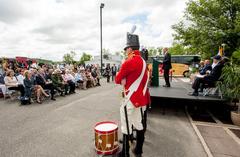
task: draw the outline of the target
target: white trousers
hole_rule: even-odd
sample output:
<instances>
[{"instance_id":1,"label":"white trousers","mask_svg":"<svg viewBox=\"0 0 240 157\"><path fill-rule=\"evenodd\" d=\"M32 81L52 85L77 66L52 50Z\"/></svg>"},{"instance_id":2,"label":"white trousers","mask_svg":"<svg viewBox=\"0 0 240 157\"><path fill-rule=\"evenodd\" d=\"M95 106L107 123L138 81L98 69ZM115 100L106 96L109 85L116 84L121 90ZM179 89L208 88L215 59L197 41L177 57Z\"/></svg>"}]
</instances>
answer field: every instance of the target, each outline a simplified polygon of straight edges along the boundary
<instances>
[{"instance_id":1,"label":"white trousers","mask_svg":"<svg viewBox=\"0 0 240 157\"><path fill-rule=\"evenodd\" d=\"M125 116L125 112L124 108L126 105L127 109L128 123L129 129L129 133L132 134L132 125L138 130L143 130L142 117L142 115L144 112L146 110L146 106L142 107L138 107L137 109L130 101L128 101L125 97L122 102L122 104L120 108L121 127L121 129L122 133L127 135L128 134L127 129L127 125ZM142 108L142 110L141 112L141 108Z\"/></svg>"}]
</instances>

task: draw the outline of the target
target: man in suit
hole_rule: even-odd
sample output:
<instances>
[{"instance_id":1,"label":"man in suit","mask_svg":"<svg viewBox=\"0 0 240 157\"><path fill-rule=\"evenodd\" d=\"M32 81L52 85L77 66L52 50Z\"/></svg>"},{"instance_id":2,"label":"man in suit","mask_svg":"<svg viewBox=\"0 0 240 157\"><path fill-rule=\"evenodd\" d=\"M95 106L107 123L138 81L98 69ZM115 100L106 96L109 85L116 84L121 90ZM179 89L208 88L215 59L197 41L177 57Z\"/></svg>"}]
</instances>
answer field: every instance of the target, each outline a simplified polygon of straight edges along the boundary
<instances>
[{"instance_id":1,"label":"man in suit","mask_svg":"<svg viewBox=\"0 0 240 157\"><path fill-rule=\"evenodd\" d=\"M213 57L212 71L211 71L209 75L206 75L202 77L197 77L194 82L192 86L192 87L194 90L194 92L190 95L194 96L198 96L198 90L200 86L200 84L206 85L204 84L212 85L220 78L222 71L222 69L224 65L225 64L221 62L222 58L221 56L217 55ZM202 87L203 89L203 86Z\"/></svg>"},{"instance_id":2,"label":"man in suit","mask_svg":"<svg viewBox=\"0 0 240 157\"><path fill-rule=\"evenodd\" d=\"M212 67L209 60L205 60L204 62L204 66L199 72L200 75L204 75L208 72L206 71L211 71L212 69Z\"/></svg>"},{"instance_id":3,"label":"man in suit","mask_svg":"<svg viewBox=\"0 0 240 157\"><path fill-rule=\"evenodd\" d=\"M162 67L164 71L164 76L165 82L166 84L162 86L165 87L170 87L169 74L170 69L172 68L171 63L171 56L168 52L168 48L164 48L163 51L164 56L163 61L163 67Z\"/></svg>"},{"instance_id":4,"label":"man in suit","mask_svg":"<svg viewBox=\"0 0 240 157\"><path fill-rule=\"evenodd\" d=\"M117 71L117 67L114 63L111 69L112 75L112 81L116 80L115 79L115 78Z\"/></svg>"},{"instance_id":5,"label":"man in suit","mask_svg":"<svg viewBox=\"0 0 240 157\"><path fill-rule=\"evenodd\" d=\"M56 98L55 100L54 95L55 91L54 93L54 87L51 81L50 83L48 80L47 81L44 75L45 73L44 74L44 69L39 69L39 73L40 74L36 75L36 84L38 85L42 85L40 86L44 89L49 89L50 91L51 96L51 100L54 100L55 102Z\"/></svg>"}]
</instances>

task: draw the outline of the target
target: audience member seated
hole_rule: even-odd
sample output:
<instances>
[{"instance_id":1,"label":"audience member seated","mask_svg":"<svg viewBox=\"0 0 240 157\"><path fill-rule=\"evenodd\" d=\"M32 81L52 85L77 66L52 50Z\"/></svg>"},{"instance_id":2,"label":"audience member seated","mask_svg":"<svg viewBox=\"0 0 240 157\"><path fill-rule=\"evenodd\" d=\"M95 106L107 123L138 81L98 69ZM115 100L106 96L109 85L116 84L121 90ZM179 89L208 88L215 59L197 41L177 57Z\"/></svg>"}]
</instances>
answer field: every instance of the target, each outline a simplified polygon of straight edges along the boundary
<instances>
[{"instance_id":1,"label":"audience member seated","mask_svg":"<svg viewBox=\"0 0 240 157\"><path fill-rule=\"evenodd\" d=\"M44 75L45 75L44 71L43 69L39 69L38 73L39 72L36 76L36 84L39 85L44 89L49 89L50 91L51 96L51 100L56 100L54 97L54 87L52 83L52 82L46 80Z\"/></svg>"},{"instance_id":2,"label":"audience member seated","mask_svg":"<svg viewBox=\"0 0 240 157\"><path fill-rule=\"evenodd\" d=\"M67 95L68 89L68 83L64 83L64 81L61 75L61 70L57 69L52 73L51 78L52 82L55 89L59 92L60 92L61 96L65 96L63 94L63 88L65 91L65 95Z\"/></svg>"},{"instance_id":3,"label":"audience member seated","mask_svg":"<svg viewBox=\"0 0 240 157\"><path fill-rule=\"evenodd\" d=\"M19 66L20 64L15 65L14 62L4 62L0 68L4 69L4 74L0 73L0 89L5 96L8 92L8 90L16 90L21 92L21 97L26 98L31 98L36 97L37 103L41 103L42 96L50 97L44 90L45 89L50 90L51 100L55 100L54 95L56 90L63 95L65 89L65 94L68 94L69 87L70 89L69 93L75 93L76 83L79 83L83 89L87 89L87 86L92 87L100 84L100 70L99 66L95 65L90 65L86 66L86 70L81 64L79 67L77 65L71 66L73 65L53 66L49 65L41 64L42 69L41 67L38 71L37 68L41 65L34 65L36 66L29 65L30 70L25 70L26 67L22 64L24 66ZM62 70L64 70L61 75ZM59 69L61 66L61 70Z\"/></svg>"},{"instance_id":4,"label":"audience member seated","mask_svg":"<svg viewBox=\"0 0 240 157\"><path fill-rule=\"evenodd\" d=\"M4 61L2 65L2 67L5 74L8 70L10 70L9 67L9 65L7 61Z\"/></svg>"},{"instance_id":5,"label":"audience member seated","mask_svg":"<svg viewBox=\"0 0 240 157\"><path fill-rule=\"evenodd\" d=\"M82 77L80 73L80 71L76 73L75 74L74 79L75 77L75 82L79 84L83 84L84 82Z\"/></svg>"},{"instance_id":6,"label":"audience member seated","mask_svg":"<svg viewBox=\"0 0 240 157\"><path fill-rule=\"evenodd\" d=\"M55 71L53 69L49 69L47 73L45 73L45 79L50 82L52 81L52 77L51 77L53 72Z\"/></svg>"},{"instance_id":7,"label":"audience member seated","mask_svg":"<svg viewBox=\"0 0 240 157\"><path fill-rule=\"evenodd\" d=\"M4 75L0 73L0 89L5 99L7 90L6 88L4 80Z\"/></svg>"},{"instance_id":8,"label":"audience member seated","mask_svg":"<svg viewBox=\"0 0 240 157\"><path fill-rule=\"evenodd\" d=\"M86 71L86 75L88 82L87 81L87 86L92 87L93 87L97 84L96 83L93 77L92 77L90 69L87 69Z\"/></svg>"},{"instance_id":9,"label":"audience member seated","mask_svg":"<svg viewBox=\"0 0 240 157\"><path fill-rule=\"evenodd\" d=\"M6 75L4 79L5 84L8 89L11 90L15 90L20 91L22 97L23 97L25 93L23 84L19 84L15 76L14 77L14 73L13 70L8 70L6 73Z\"/></svg>"},{"instance_id":10,"label":"audience member seated","mask_svg":"<svg viewBox=\"0 0 240 157\"><path fill-rule=\"evenodd\" d=\"M16 77L17 80L19 84L25 84L23 83L24 77L24 71L26 70L23 69L19 69L19 72L17 76Z\"/></svg>"},{"instance_id":11,"label":"audience member seated","mask_svg":"<svg viewBox=\"0 0 240 157\"><path fill-rule=\"evenodd\" d=\"M49 97L49 96L40 85L34 85L34 76L33 78L31 72L27 70L26 72L25 70L24 88L25 86L25 97L28 97L30 100L31 102L32 92L35 91L37 100L36 99L37 103L41 104L42 103L41 101L41 97L42 93L45 97Z\"/></svg>"},{"instance_id":12,"label":"audience member seated","mask_svg":"<svg viewBox=\"0 0 240 157\"><path fill-rule=\"evenodd\" d=\"M81 67L80 70L80 75L82 79L83 83L83 89L86 90L87 88L87 77L86 76L84 67Z\"/></svg>"},{"instance_id":13,"label":"audience member seated","mask_svg":"<svg viewBox=\"0 0 240 157\"><path fill-rule=\"evenodd\" d=\"M67 69L63 71L62 74L63 79L66 84L67 82L70 88L69 94L75 93L75 83L73 82L74 78L70 73L71 72Z\"/></svg>"},{"instance_id":14,"label":"audience member seated","mask_svg":"<svg viewBox=\"0 0 240 157\"><path fill-rule=\"evenodd\" d=\"M32 93L34 89L34 84L31 74L27 69L25 72L25 77L23 81L25 90L25 97L28 97L30 102L31 102Z\"/></svg>"},{"instance_id":15,"label":"audience member seated","mask_svg":"<svg viewBox=\"0 0 240 157\"><path fill-rule=\"evenodd\" d=\"M209 75L206 75L202 77L197 77L194 82L192 86L192 87L194 90L194 92L190 95L194 96L198 96L198 91L201 84L206 85L204 84L212 85L219 79L221 75L222 69L224 65L221 61L221 56L217 55L218 56L214 56L213 61L212 70ZM202 91L204 86L203 85L201 90Z\"/></svg>"},{"instance_id":16,"label":"audience member seated","mask_svg":"<svg viewBox=\"0 0 240 157\"><path fill-rule=\"evenodd\" d=\"M96 67L93 67L91 71L91 74L94 80L95 84L95 85L100 86L99 80L100 82L100 76L98 76L97 69Z\"/></svg>"}]
</instances>

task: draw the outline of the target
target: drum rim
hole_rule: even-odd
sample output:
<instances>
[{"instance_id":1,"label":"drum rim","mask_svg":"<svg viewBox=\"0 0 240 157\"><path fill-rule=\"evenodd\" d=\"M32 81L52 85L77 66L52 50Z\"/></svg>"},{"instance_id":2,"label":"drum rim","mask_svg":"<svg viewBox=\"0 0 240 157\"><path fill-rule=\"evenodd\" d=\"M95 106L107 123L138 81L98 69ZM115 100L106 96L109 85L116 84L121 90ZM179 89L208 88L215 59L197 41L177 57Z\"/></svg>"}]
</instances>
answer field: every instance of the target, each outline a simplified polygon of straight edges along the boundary
<instances>
[{"instance_id":1,"label":"drum rim","mask_svg":"<svg viewBox=\"0 0 240 157\"><path fill-rule=\"evenodd\" d=\"M102 134L107 133L111 133L117 130L118 130L118 126L117 123L116 123L112 121L101 121L103 122L98 122L95 126L94 128L95 132L100 133L104 133ZM108 123L115 124L117 126L116 129L111 130L107 131L101 131L96 129L96 126L103 124L105 124Z\"/></svg>"}]
</instances>

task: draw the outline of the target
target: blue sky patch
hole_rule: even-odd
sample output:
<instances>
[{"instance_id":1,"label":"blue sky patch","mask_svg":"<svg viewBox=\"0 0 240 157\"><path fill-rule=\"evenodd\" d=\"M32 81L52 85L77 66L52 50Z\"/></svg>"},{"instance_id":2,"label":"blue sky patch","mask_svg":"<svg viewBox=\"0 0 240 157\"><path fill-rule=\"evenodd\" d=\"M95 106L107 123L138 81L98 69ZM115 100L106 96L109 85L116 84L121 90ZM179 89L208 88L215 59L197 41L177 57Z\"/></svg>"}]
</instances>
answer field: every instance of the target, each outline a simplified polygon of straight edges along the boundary
<instances>
[{"instance_id":1,"label":"blue sky patch","mask_svg":"<svg viewBox=\"0 0 240 157\"><path fill-rule=\"evenodd\" d=\"M140 25L146 24L147 18L147 16L150 14L147 12L141 12L143 13L139 13L132 16L130 16L126 18L121 22L123 23L128 22L129 23L138 24L142 24Z\"/></svg>"}]
</instances>

